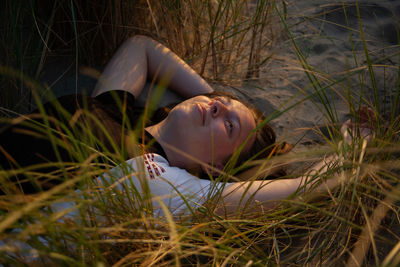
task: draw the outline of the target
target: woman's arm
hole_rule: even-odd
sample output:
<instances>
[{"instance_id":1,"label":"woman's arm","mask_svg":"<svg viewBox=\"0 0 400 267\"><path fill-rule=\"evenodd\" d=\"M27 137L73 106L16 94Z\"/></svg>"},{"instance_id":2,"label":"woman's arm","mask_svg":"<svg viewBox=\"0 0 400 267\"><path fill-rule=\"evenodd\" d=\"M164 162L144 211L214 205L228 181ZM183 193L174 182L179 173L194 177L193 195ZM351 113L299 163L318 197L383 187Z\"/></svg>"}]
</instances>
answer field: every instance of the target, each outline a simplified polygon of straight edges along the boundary
<instances>
[{"instance_id":1,"label":"woman's arm","mask_svg":"<svg viewBox=\"0 0 400 267\"><path fill-rule=\"evenodd\" d=\"M314 165L309 171L307 175L292 179L263 180L232 183L223 190L220 202L221 202L216 212L221 215L234 214L239 211L243 211L243 207L247 207L248 211L253 211L259 209L270 209L276 206L280 201L285 199L294 193L298 191L302 192L308 190L315 183L310 181L313 172L322 173L326 172L330 163L332 163L336 160L337 156L331 156ZM337 185L338 179L334 178L320 184L313 192L318 191L325 191Z\"/></svg>"},{"instance_id":2,"label":"woman's arm","mask_svg":"<svg viewBox=\"0 0 400 267\"><path fill-rule=\"evenodd\" d=\"M270 181L255 181L239 182L231 184L223 189L221 202L216 212L222 215L235 213L246 206L253 210L259 208L267 209L275 207L280 201L285 199L297 191L306 191L312 187L315 183L314 181L310 182L310 178L314 173L321 174L325 173L330 165L338 162L338 156L333 155L326 158L322 161L316 164L309 170L307 174L295 179L281 179ZM375 137L374 132L377 124L375 114L372 108L362 107L356 114L356 118L348 120L342 125L341 130L344 139L349 145L355 140L363 140L363 145L365 145ZM337 176L325 181L322 181L318 187L314 188L312 192L325 192L339 184L339 177Z\"/></svg>"},{"instance_id":3,"label":"woman's arm","mask_svg":"<svg viewBox=\"0 0 400 267\"><path fill-rule=\"evenodd\" d=\"M169 81L168 85L173 91L186 98L205 93L211 93L213 90L204 79L180 58L166 47L148 37L137 35L124 42L107 65L98 82L92 96L96 96L104 92L118 89L128 91L137 98L141 92L148 78L150 80L154 79L158 81L162 79Z\"/></svg>"}]
</instances>

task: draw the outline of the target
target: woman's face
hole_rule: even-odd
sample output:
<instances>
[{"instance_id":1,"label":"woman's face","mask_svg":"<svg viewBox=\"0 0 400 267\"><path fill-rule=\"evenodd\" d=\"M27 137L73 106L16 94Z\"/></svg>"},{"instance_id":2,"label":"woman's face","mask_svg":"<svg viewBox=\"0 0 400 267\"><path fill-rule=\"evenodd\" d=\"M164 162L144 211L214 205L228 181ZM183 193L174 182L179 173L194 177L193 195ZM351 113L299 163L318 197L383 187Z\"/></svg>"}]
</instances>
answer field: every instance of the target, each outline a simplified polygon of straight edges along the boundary
<instances>
[{"instance_id":1,"label":"woman's face","mask_svg":"<svg viewBox=\"0 0 400 267\"><path fill-rule=\"evenodd\" d=\"M242 103L224 96L219 96L214 98L210 98L206 96L198 96L189 99L181 103L172 109L167 119L172 127L174 133L176 137L176 141L174 145L180 150L194 157L195 159L220 169L222 169L225 163L234 153L239 146L244 142L256 125L252 112ZM249 149L254 141L254 135L247 142L243 150Z\"/></svg>"}]
</instances>

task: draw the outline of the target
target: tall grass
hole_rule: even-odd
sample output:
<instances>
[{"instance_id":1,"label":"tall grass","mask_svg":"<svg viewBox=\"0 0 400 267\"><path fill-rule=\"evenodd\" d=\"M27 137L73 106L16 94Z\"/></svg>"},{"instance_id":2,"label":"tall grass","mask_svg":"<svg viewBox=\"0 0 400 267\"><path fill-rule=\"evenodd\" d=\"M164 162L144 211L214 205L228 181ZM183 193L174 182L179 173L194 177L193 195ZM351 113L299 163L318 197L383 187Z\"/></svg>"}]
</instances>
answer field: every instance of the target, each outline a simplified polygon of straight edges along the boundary
<instances>
[{"instance_id":1,"label":"tall grass","mask_svg":"<svg viewBox=\"0 0 400 267\"><path fill-rule=\"evenodd\" d=\"M352 46L356 69L351 69L342 77L333 77L308 63L291 32L284 8L272 1L259 1L253 4L247 1L109 1L55 1L46 9L37 12L45 1L31 1L31 6L24 6L16 2L7 3L9 22L22 28L33 37L25 42L20 39L21 30L16 26L2 32L11 40L3 45L7 56L13 60L2 62L2 83L7 90L2 90L2 106L19 111L16 105L22 96L29 96L21 84L30 84L29 91L40 109L41 103L36 91L40 91L39 85L27 82L38 78L44 59L50 50L74 55L79 63L91 66L100 65L107 61L119 44L131 34L139 33L149 35L164 42L193 65L203 76L216 81L231 81L237 77L241 79L257 79L262 68L270 58L272 49L280 34L276 29L285 31L310 82L311 90L303 99L316 99L322 104L319 108L329 122L332 138L327 140L327 145L273 159L255 162L265 170L271 167L271 161L278 165L290 162L303 165L332 153L339 155L339 161L331 164L326 173L309 174L312 182L337 178L339 185L325 193L303 194L289 198L273 209L254 213L242 211L235 216L224 218L214 213L216 203L211 196L200 208L192 211L188 216L173 218L163 206L166 216L160 218L153 215L150 195L143 185L143 193L139 193L134 187L117 189L112 182L99 186L95 178L113 166L120 164L126 174L132 173L121 154L106 150L91 133L89 128L82 131L73 131L68 123L60 123L61 135L51 130L48 125L32 124L46 138L51 138L54 144L64 148L68 144L76 162L61 162L54 165L59 169L47 174L40 173L40 166L31 166L8 171L0 170L1 188L13 192L12 185L5 183L9 177L21 172L33 180L40 177L56 178L65 181L50 190L33 195L20 195L10 194L0 197L0 261L6 265L67 265L76 266L99 265L146 265L167 266L197 265L228 266L303 265L317 266L342 265L355 266L363 264L393 266L400 264L399 251L399 149L399 82L393 87L383 89L394 91L391 109L385 109L380 105L381 97L375 81L381 79L374 70L379 68L400 70L400 65L384 65L371 59L361 20L359 15L359 35L367 62L358 61L359 54ZM339 122L329 96L331 87L340 85L347 93L346 100L353 117L357 118L357 111L363 104L373 108L377 124L374 140L368 145L354 133L354 142L349 145L341 139L336 126ZM358 96L345 81L350 75L360 75L360 88L372 88L373 98L364 97L371 92L362 92ZM25 28L29 23L21 22L21 14L35 22L33 28ZM370 77L371 85L364 84L364 76ZM113 181L118 181L122 176L110 174ZM20 90L10 96L5 94L16 89Z\"/></svg>"},{"instance_id":2,"label":"tall grass","mask_svg":"<svg viewBox=\"0 0 400 267\"><path fill-rule=\"evenodd\" d=\"M132 1L62 1L32 0L28 5L11 1L5 2L5 7L2 11L5 23L2 27L3 57L1 65L18 71L33 78L39 78L46 60L53 57L75 57L75 71L79 72L79 66L85 66L99 70L106 64L122 42L132 35L145 34L163 42L175 52L187 60L201 75L212 80L234 81L244 76L249 79L258 76L260 67L266 64L271 55L271 49L279 32L274 29L272 12L274 1L258 1L256 5L247 1L171 1L167 0L157 1L142 0ZM1 105L6 108L23 112L31 110L32 99L29 90L24 87L22 79L12 79L3 73L1 82L6 90L2 90ZM246 73L242 73L244 68Z\"/></svg>"},{"instance_id":3,"label":"tall grass","mask_svg":"<svg viewBox=\"0 0 400 267\"><path fill-rule=\"evenodd\" d=\"M329 213L324 216L318 214L317 227L313 227L315 221L307 222L313 229L310 233L305 246L299 248L297 257L304 257L303 264L311 262L315 264L329 265L336 262L349 266L376 265L394 266L400 263L387 255L397 253L396 241L391 243L392 253L386 254L391 250L379 248L391 237L398 240L398 230L399 224L397 218L399 209L398 204L398 199L395 195L399 187L399 163L398 159L399 139L399 107L397 97L399 90L398 83L384 84L384 88L378 88L377 80L387 78L376 76L376 70L382 68L384 75L388 70L399 69L399 65L390 65L380 64L382 59L371 60L370 52L364 32L359 5L357 1L352 7L344 4L339 8L344 14L352 50L355 68L348 70L345 77L322 79L318 77L326 77L326 73L321 73L317 66L311 66L303 54L284 19L282 14L279 14L295 50L296 55L308 78L312 89L311 94L323 104L321 109L327 120L334 125L338 123L335 107L329 99L329 88L337 85L342 86L347 95L346 102L350 111L355 119L356 125L361 125L360 118L357 113L361 106L370 106L373 110L373 119L377 121L375 128L375 137L372 144L372 148L366 148L366 141L359 139L359 132L351 133L358 142L353 142L351 147L341 140L335 149L349 163L341 170L342 182L340 189L330 195L332 206L324 204L322 209L313 203L311 208L318 212ZM357 19L358 29L351 28L347 14L349 8L355 8L357 12ZM353 37L355 32L360 35L355 37L362 44L365 60L365 64L360 64L360 53L355 48ZM359 84L342 85L343 81L353 75L357 75ZM392 92L389 106L383 107L384 97L388 92ZM383 162L391 162L390 168ZM354 85L361 90L354 90Z\"/></svg>"}]
</instances>

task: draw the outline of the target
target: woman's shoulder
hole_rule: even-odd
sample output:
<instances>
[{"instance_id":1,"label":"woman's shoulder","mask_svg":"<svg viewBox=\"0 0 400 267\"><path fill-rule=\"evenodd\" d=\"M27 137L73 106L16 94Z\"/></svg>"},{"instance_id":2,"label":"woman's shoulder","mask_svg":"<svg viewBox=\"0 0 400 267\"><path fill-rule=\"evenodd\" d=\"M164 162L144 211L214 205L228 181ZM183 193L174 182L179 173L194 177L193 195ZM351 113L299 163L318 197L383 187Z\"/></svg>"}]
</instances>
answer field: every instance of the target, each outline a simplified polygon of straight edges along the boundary
<instances>
[{"instance_id":1,"label":"woman's shoulder","mask_svg":"<svg viewBox=\"0 0 400 267\"><path fill-rule=\"evenodd\" d=\"M160 210L160 206L159 201L162 200L172 213L177 214L187 213L190 209L195 208L200 204L203 203L209 194L212 184L210 180L203 180L191 174L184 169L176 167L170 165L166 158L154 153L147 153L131 159L103 174L97 179L101 188L115 190L122 192L129 191L142 193L149 192L152 199L154 210ZM189 207L187 205L188 198L194 204Z\"/></svg>"},{"instance_id":2,"label":"woman's shoulder","mask_svg":"<svg viewBox=\"0 0 400 267\"><path fill-rule=\"evenodd\" d=\"M171 166L167 159L163 156L155 153L146 153L141 156L130 159L125 163L131 168L136 170L144 167L145 176L150 180L155 180L159 179L164 181L168 181L174 183L174 185L181 185L189 182L193 182L200 186L208 185L211 181L201 179L194 175L193 175L186 170L175 166Z\"/></svg>"}]
</instances>

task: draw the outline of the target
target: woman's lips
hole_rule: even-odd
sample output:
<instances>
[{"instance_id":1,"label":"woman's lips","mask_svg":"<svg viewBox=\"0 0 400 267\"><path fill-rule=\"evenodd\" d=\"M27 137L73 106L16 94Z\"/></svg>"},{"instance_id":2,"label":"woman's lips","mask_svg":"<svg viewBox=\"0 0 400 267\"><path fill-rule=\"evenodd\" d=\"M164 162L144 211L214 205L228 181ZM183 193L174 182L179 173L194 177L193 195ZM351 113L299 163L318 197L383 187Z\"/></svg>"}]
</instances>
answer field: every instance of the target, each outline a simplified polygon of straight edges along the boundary
<instances>
[{"instance_id":1,"label":"woman's lips","mask_svg":"<svg viewBox=\"0 0 400 267\"><path fill-rule=\"evenodd\" d=\"M202 125L206 124L205 123L205 117L206 111L204 107L203 107L199 104L197 104L198 109L201 117Z\"/></svg>"}]
</instances>

